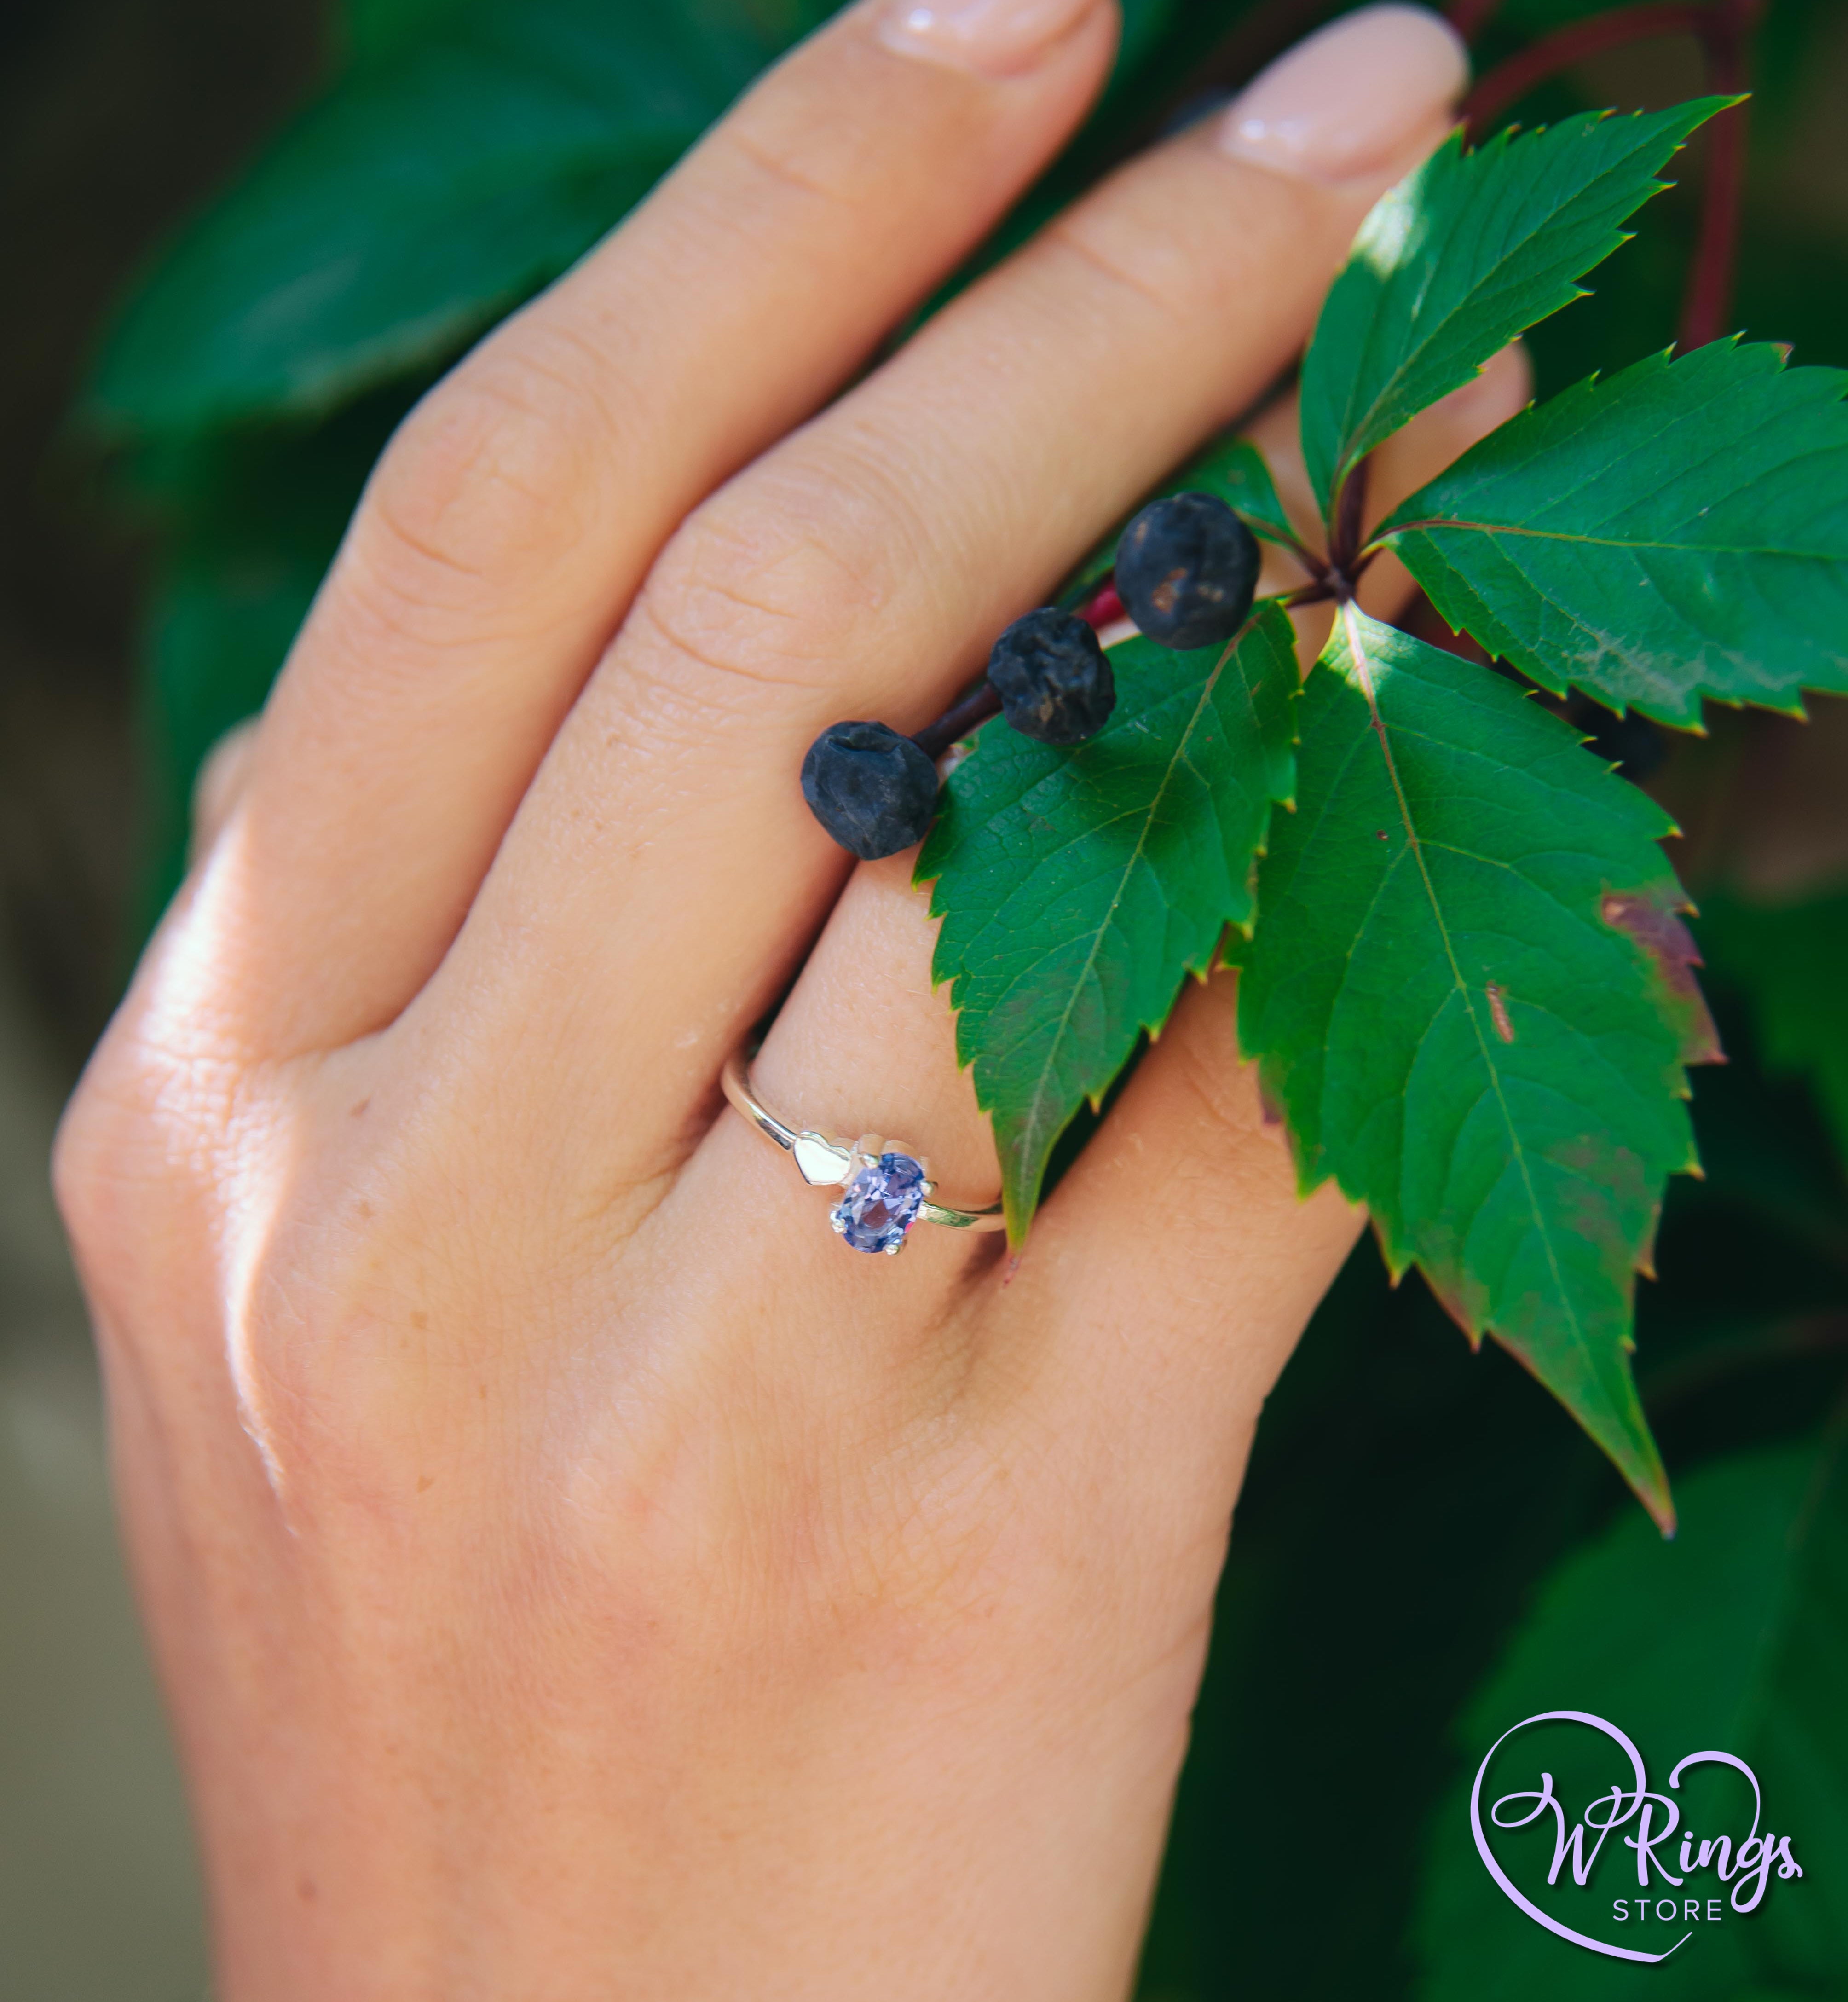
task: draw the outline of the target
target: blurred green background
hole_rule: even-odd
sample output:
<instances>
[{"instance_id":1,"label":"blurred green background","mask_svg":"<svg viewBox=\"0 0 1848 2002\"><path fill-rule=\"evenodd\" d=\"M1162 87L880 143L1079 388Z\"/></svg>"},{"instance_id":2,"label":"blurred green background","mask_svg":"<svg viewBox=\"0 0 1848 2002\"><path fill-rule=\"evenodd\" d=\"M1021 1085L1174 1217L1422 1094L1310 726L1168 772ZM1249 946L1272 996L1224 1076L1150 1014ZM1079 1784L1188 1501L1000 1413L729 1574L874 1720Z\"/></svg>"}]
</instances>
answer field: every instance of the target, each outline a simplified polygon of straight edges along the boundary
<instances>
[{"instance_id":1,"label":"blurred green background","mask_svg":"<svg viewBox=\"0 0 1848 2002\"><path fill-rule=\"evenodd\" d=\"M374 457L408 403L474 337L592 242L787 39L830 9L807 0L16 0L0 19L0 203L14 275L0 334L0 2002L176 2002L206 1992L199 1905L181 1801L111 1533L95 1372L42 1171L54 1115L182 862L187 790L211 741L260 704ZM1710 737L1666 742L1585 719L1675 811L1730 1065L1696 1075L1705 1181L1675 1185L1639 1319L1639 1380L1682 1503L1683 1534L1664 1547L1562 1413L1498 1350L1474 1357L1417 1281L1391 1292L1369 1246L1358 1251L1267 1411L1240 1521L1144 1975L1151 1999L1661 1997L1661 2002L1822 2002L1848 1992L1848 705L1819 703L1811 724L1716 712ZM1566 1703L1610 1714L1664 1761L1700 1739L1752 1759L1795 1834L1806 1878L1660 1969L1596 1961L1544 1935L1501 1900L1475 1858L1459 1790L1495 1735L1532 1710ZM1848 19L1840 0L1773 0L1761 26L1736 325L1794 344L1797 361L1848 366ZM1212 92L1233 85L1332 9L1306 0L1136 0L1111 94L1003 241ZM1668 343L1700 214L1698 157L1585 301L1535 340L1543 390ZM1587 103L1659 106L1702 87L1700 45L1679 33L1574 65L1516 108L1529 122ZM1479 69L1601 8L1580 0L1506 0L1480 35Z\"/></svg>"}]
</instances>

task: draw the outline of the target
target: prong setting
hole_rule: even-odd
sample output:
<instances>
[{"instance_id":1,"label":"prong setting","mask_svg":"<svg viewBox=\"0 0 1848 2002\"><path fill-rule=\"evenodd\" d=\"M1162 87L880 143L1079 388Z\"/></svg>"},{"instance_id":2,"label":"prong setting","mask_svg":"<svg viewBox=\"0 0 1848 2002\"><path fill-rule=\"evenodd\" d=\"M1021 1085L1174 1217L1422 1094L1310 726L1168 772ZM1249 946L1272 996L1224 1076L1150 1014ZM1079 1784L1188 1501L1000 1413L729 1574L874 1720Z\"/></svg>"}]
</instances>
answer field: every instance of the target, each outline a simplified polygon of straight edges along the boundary
<instances>
[{"instance_id":1,"label":"prong setting","mask_svg":"<svg viewBox=\"0 0 1848 2002\"><path fill-rule=\"evenodd\" d=\"M936 1202L937 1182L929 1176L926 1159L905 1144L870 1132L853 1141L814 1129L796 1129L763 1105L751 1090L742 1053L728 1058L720 1075L727 1098L755 1129L791 1156L807 1184L842 1187L844 1194L830 1209L830 1227L853 1250L897 1255L913 1224L921 1219L957 1229L992 1229L1002 1227L999 1202L980 1210L962 1210Z\"/></svg>"}]
</instances>

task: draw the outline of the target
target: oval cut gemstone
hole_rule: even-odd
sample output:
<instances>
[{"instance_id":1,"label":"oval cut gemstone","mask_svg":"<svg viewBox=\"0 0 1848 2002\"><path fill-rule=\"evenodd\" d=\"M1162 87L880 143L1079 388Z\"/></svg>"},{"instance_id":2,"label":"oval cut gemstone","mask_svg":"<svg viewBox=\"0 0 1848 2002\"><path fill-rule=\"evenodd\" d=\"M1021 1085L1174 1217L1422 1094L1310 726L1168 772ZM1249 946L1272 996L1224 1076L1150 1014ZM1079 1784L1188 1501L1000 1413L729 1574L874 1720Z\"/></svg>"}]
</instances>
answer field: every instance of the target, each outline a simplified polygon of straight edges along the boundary
<instances>
[{"instance_id":1,"label":"oval cut gemstone","mask_svg":"<svg viewBox=\"0 0 1848 2002\"><path fill-rule=\"evenodd\" d=\"M923 1201L925 1176L918 1160L901 1153L887 1153L863 1163L846 1184L843 1195L830 1213L833 1226L850 1247L867 1253L895 1253L900 1249Z\"/></svg>"}]
</instances>

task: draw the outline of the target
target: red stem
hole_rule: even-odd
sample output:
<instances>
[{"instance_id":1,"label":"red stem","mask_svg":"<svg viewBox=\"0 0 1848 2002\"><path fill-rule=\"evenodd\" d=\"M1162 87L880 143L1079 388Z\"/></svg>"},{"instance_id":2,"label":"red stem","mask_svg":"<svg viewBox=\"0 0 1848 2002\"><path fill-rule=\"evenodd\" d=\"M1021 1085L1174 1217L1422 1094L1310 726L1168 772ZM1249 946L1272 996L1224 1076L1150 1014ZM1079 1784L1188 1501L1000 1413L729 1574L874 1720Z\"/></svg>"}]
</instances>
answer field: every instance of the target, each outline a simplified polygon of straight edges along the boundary
<instances>
[{"instance_id":1,"label":"red stem","mask_svg":"<svg viewBox=\"0 0 1848 2002\"><path fill-rule=\"evenodd\" d=\"M1450 23L1466 44L1473 44L1487 25L1498 9L1501 0L1452 0L1445 11Z\"/></svg>"},{"instance_id":2,"label":"red stem","mask_svg":"<svg viewBox=\"0 0 1848 2002\"><path fill-rule=\"evenodd\" d=\"M1113 574L1108 574L1092 586L1085 598L1073 608L1079 616L1095 630L1100 630L1127 616L1126 609L1115 587Z\"/></svg>"},{"instance_id":3,"label":"red stem","mask_svg":"<svg viewBox=\"0 0 1848 2002\"><path fill-rule=\"evenodd\" d=\"M1674 33L1702 34L1711 19L1713 10L1699 0L1644 0L1571 25L1542 38L1488 72L1465 100L1464 115L1473 134L1479 138L1501 113L1541 82L1592 56L1639 40Z\"/></svg>"},{"instance_id":4,"label":"red stem","mask_svg":"<svg viewBox=\"0 0 1848 2002\"><path fill-rule=\"evenodd\" d=\"M1668 33L1693 33L1701 43L1709 90L1724 96L1745 92L1749 87L1752 37L1766 0L1645 0L1577 23L1543 37L1488 72L1465 101L1465 115L1473 135L1478 138L1508 107L1541 82L1595 54L1638 40ZM1742 211L1747 137L1746 109L1742 104L1717 114L1707 131L1700 234L1688 277L1679 326L1679 346L1686 353L1729 332ZM1450 18L1466 38L1480 31L1494 11L1498 0L1451 0Z\"/></svg>"},{"instance_id":5,"label":"red stem","mask_svg":"<svg viewBox=\"0 0 1848 2002\"><path fill-rule=\"evenodd\" d=\"M914 734L912 740L933 762L976 727L1002 711L1001 696L985 675L977 687L933 724Z\"/></svg>"},{"instance_id":6,"label":"red stem","mask_svg":"<svg viewBox=\"0 0 1848 2002\"><path fill-rule=\"evenodd\" d=\"M1327 583L1338 598L1351 597L1358 573L1356 561L1362 549L1365 507L1370 472L1370 461L1364 457L1349 473L1336 499L1328 566L1325 577L1316 581Z\"/></svg>"},{"instance_id":7,"label":"red stem","mask_svg":"<svg viewBox=\"0 0 1848 2002\"><path fill-rule=\"evenodd\" d=\"M1740 104L1718 114L1708 127L1700 236L1689 274L1678 344L1683 352L1706 344L1729 332L1746 165L1747 107ZM1702 34L1710 89L1721 95L1743 92L1749 86L1751 40L1763 0L1719 0L1707 10Z\"/></svg>"}]
</instances>

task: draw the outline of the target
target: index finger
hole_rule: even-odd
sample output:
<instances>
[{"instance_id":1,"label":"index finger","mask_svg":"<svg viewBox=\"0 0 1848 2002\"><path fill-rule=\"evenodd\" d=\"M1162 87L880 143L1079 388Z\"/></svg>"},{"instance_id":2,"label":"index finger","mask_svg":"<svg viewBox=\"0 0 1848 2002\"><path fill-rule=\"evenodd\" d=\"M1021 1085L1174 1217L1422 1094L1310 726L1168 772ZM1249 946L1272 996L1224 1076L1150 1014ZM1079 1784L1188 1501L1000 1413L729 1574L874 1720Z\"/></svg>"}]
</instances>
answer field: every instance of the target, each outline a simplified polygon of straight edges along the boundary
<instances>
[{"instance_id":1,"label":"index finger","mask_svg":"<svg viewBox=\"0 0 1848 2002\"><path fill-rule=\"evenodd\" d=\"M902 316L984 233L1071 130L1103 79L1117 29L1111 0L1053 0L1005 10L1016 32L971 50L966 8L949 9L945 33L889 0L852 7L765 77L612 237L465 358L406 421L379 466L270 703L237 813L192 924L211 936L219 992L234 995L246 1038L270 1054L332 1046L375 1028L398 1013L447 947L534 770L659 547L690 507L833 392Z\"/></svg>"}]
</instances>

